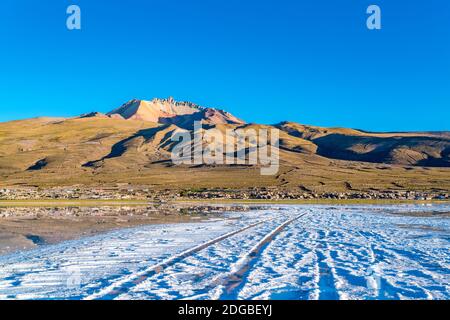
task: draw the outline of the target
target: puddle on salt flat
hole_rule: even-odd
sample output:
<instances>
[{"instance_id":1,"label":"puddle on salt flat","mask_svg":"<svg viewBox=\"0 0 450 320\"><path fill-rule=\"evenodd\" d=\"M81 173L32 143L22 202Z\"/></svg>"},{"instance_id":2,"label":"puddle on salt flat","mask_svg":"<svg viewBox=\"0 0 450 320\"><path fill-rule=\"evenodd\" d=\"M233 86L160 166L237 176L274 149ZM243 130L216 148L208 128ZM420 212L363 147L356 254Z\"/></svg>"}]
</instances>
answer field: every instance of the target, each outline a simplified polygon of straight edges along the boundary
<instances>
[{"instance_id":1,"label":"puddle on salt flat","mask_svg":"<svg viewBox=\"0 0 450 320\"><path fill-rule=\"evenodd\" d=\"M42 237L35 235L27 234L29 235L25 235L26 239L27 239L33 242L33 244L40 246L45 245L46 243L45 239L42 238Z\"/></svg>"}]
</instances>

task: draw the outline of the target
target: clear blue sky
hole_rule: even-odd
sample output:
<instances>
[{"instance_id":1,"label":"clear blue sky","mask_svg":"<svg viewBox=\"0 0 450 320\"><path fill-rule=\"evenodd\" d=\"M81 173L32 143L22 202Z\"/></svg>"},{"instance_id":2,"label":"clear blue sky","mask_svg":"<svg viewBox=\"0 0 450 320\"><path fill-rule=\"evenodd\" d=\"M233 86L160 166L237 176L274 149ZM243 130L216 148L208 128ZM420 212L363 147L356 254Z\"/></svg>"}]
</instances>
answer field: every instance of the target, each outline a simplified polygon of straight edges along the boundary
<instances>
[{"instance_id":1,"label":"clear blue sky","mask_svg":"<svg viewBox=\"0 0 450 320\"><path fill-rule=\"evenodd\" d=\"M0 6L0 121L39 116L70 116L92 111L106 112L133 98L147 99L172 96L180 100L188 100L207 106L223 108L250 122L271 123L287 120L316 125L353 127L369 130L450 130L450 1L446 0L225 0L39 0L2 0ZM66 7L71 4L80 5L82 12L82 31L66 30ZM366 27L366 8L372 3L382 8L382 31L369 31Z\"/></svg>"}]
</instances>

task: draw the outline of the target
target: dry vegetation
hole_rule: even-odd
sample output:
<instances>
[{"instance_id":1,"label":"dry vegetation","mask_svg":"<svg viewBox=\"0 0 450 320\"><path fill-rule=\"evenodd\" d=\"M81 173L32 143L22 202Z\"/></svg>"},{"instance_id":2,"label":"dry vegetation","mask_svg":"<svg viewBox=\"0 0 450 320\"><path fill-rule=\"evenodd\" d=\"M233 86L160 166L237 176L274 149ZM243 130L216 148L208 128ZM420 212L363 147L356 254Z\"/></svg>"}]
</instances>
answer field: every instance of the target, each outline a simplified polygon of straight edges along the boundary
<instances>
[{"instance_id":1,"label":"dry vegetation","mask_svg":"<svg viewBox=\"0 0 450 320\"><path fill-rule=\"evenodd\" d=\"M436 133L376 134L347 129L328 129L285 123L278 125L281 130L281 169L277 176L261 176L259 168L247 166L193 166L175 167L168 163L170 146L166 140L173 126L153 124L149 122L98 117L62 119L39 118L0 124L0 186L37 186L41 187L58 186L91 185L114 186L118 184L145 185L151 189L221 188L240 189L255 187L276 187L280 189L319 192L329 192L385 190L450 191L450 170L449 166L450 134L445 132ZM119 154L113 154L114 148L121 148Z\"/></svg>"}]
</instances>

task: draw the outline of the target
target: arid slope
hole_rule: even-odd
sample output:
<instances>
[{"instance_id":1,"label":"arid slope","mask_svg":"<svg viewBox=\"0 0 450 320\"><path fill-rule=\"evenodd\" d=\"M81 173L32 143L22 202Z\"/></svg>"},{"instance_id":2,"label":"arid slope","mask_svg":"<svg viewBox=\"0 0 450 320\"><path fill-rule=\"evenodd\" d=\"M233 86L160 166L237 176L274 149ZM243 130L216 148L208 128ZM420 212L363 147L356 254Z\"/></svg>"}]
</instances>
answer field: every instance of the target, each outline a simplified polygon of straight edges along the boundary
<instances>
[{"instance_id":1,"label":"arid slope","mask_svg":"<svg viewBox=\"0 0 450 320\"><path fill-rule=\"evenodd\" d=\"M280 129L281 167L276 176L260 176L260 168L253 166L197 166L174 166L170 161L170 151L173 146L170 136L176 130L190 130L171 123L159 123L93 114L85 117L66 119L41 118L0 123L0 186L26 186L91 185L114 186L120 184L144 185L156 189L219 188L237 189L255 187L276 187L281 189L319 192L336 191L401 190L450 191L450 171L449 164L450 136L449 132L429 133L371 133L349 129L335 129L306 126L294 123L282 123L275 126ZM209 130L261 128L263 126L232 123L210 125Z\"/></svg>"}]
</instances>

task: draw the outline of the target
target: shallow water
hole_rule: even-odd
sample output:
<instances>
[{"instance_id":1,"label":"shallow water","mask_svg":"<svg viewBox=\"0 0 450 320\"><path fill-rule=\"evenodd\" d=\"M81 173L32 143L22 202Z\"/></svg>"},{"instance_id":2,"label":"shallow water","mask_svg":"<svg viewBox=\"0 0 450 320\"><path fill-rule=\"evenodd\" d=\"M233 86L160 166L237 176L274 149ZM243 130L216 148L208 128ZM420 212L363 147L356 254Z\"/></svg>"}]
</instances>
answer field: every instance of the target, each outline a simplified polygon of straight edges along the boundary
<instances>
[{"instance_id":1,"label":"shallow water","mask_svg":"<svg viewBox=\"0 0 450 320\"><path fill-rule=\"evenodd\" d=\"M450 218L438 212L449 212L450 205L342 206L299 206L275 206L243 213L224 213L221 218L195 223L152 225L121 230L0 257L0 298L7 299L216 299L450 299Z\"/></svg>"},{"instance_id":2,"label":"shallow water","mask_svg":"<svg viewBox=\"0 0 450 320\"><path fill-rule=\"evenodd\" d=\"M46 242L42 237L35 235L28 234L24 237L29 240L32 241L33 244L38 245L45 245L46 243Z\"/></svg>"}]
</instances>

